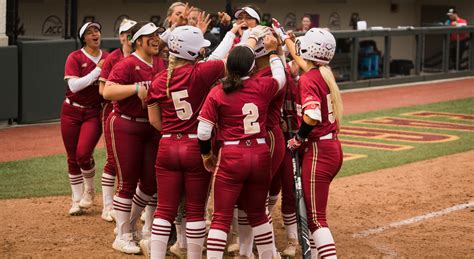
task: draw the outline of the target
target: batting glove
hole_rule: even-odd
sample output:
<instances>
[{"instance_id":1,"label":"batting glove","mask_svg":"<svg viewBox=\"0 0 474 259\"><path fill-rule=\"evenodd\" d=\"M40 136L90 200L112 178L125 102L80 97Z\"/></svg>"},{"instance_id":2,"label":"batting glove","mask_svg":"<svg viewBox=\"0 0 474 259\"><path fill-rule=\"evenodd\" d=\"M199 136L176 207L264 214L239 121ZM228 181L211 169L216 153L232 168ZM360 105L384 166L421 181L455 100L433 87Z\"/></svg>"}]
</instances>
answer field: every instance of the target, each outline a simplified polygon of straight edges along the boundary
<instances>
[{"instance_id":1,"label":"batting glove","mask_svg":"<svg viewBox=\"0 0 474 259\"><path fill-rule=\"evenodd\" d=\"M273 18L272 19L272 26L274 30L280 38L283 44L288 37L288 36L285 31L283 27L281 25L277 19Z\"/></svg>"},{"instance_id":2,"label":"batting glove","mask_svg":"<svg viewBox=\"0 0 474 259\"><path fill-rule=\"evenodd\" d=\"M256 27L251 29L250 36L248 37L253 38L257 41L257 42L265 36L267 35L271 35L272 33L269 27L267 27L259 25L259 26Z\"/></svg>"},{"instance_id":3,"label":"batting glove","mask_svg":"<svg viewBox=\"0 0 474 259\"><path fill-rule=\"evenodd\" d=\"M289 140L288 139L287 147L289 150L293 152L294 151L300 147L302 145L303 141L298 139L297 135L296 137L295 135L294 137Z\"/></svg>"}]
</instances>

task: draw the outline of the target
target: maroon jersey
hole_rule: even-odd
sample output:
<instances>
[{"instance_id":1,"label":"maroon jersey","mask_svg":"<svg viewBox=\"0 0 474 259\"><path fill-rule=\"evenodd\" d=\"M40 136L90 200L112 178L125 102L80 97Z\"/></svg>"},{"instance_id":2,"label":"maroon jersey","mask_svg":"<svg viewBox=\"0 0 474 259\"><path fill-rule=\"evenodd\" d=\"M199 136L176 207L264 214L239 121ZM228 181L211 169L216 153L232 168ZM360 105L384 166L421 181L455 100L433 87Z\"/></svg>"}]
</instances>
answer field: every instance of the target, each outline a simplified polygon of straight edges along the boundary
<instances>
[{"instance_id":1,"label":"maroon jersey","mask_svg":"<svg viewBox=\"0 0 474 259\"><path fill-rule=\"evenodd\" d=\"M105 60L102 67L100 75L99 80L100 81L106 82L108 77L112 70L113 66L123 59L124 57L121 47L111 52Z\"/></svg>"},{"instance_id":2,"label":"maroon jersey","mask_svg":"<svg viewBox=\"0 0 474 259\"><path fill-rule=\"evenodd\" d=\"M285 132L286 134L290 130L295 134L298 130L299 125L298 122L298 117L301 117L301 102L299 92L298 81L290 76L287 76L287 81L286 86L287 86L285 94L285 100L282 113L282 117L287 125ZM284 136L289 137L289 134Z\"/></svg>"},{"instance_id":3,"label":"maroon jersey","mask_svg":"<svg viewBox=\"0 0 474 259\"><path fill-rule=\"evenodd\" d=\"M218 80L224 76L225 66L222 60L211 61L189 64L174 69L169 85L170 98L167 97L166 92L167 71L161 72L154 80L148 94L147 101L149 107L156 104L160 105L162 118L162 134L173 133L177 133L196 134L198 122L197 118L205 99L211 88Z\"/></svg>"},{"instance_id":4,"label":"maroon jersey","mask_svg":"<svg viewBox=\"0 0 474 259\"><path fill-rule=\"evenodd\" d=\"M205 102L198 119L213 124L218 128L217 133L217 141L227 141L256 138L262 138L266 137L267 133L265 126L270 101L273 99L278 90L278 83L273 77L253 77L243 81L243 88L227 94L223 90L221 84L211 90Z\"/></svg>"},{"instance_id":5,"label":"maroon jersey","mask_svg":"<svg viewBox=\"0 0 474 259\"><path fill-rule=\"evenodd\" d=\"M313 69L301 75L299 82L299 87L303 113L308 109L319 109L320 111L321 117L316 125L308 136L308 139L317 138L337 130L337 123L332 109L332 105L330 91L319 70L320 69Z\"/></svg>"},{"instance_id":6,"label":"maroon jersey","mask_svg":"<svg viewBox=\"0 0 474 259\"><path fill-rule=\"evenodd\" d=\"M65 66L65 70L64 79L80 78L87 75L96 68L96 63L92 59L90 55L86 54L85 49L79 49L69 54ZM70 90L68 85L66 91L66 97L73 102L77 103L84 106L99 106L103 101L103 97L99 94L98 90L99 84L97 80L93 84L75 93ZM104 59L108 56L108 52L102 51L99 60Z\"/></svg>"},{"instance_id":7,"label":"maroon jersey","mask_svg":"<svg viewBox=\"0 0 474 259\"><path fill-rule=\"evenodd\" d=\"M139 58L134 52L132 54L117 63L113 68L109 76L107 81L113 84L126 85L135 84L137 83L149 87L155 74L165 69L165 65L163 60L157 56L154 57L152 65ZM123 114L131 117L148 118L147 106L143 107L142 102L136 94L129 97L119 101L114 102L114 111L120 114ZM111 85L110 87L120 87Z\"/></svg>"}]
</instances>

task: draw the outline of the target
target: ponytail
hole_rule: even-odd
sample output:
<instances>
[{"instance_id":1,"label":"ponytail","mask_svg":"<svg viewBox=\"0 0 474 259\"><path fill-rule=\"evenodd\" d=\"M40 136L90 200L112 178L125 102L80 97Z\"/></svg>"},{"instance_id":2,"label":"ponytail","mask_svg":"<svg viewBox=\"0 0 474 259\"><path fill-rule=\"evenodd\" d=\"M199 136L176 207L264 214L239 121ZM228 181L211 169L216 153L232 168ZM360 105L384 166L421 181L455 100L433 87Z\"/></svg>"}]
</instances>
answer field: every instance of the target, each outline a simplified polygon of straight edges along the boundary
<instances>
[{"instance_id":1,"label":"ponytail","mask_svg":"<svg viewBox=\"0 0 474 259\"><path fill-rule=\"evenodd\" d=\"M325 65L321 65L320 67L319 65L319 70L324 80L328 86L329 87L332 105L334 115L337 121L337 128L339 132L342 122L343 106L339 88L336 82L333 74L329 66Z\"/></svg>"},{"instance_id":2,"label":"ponytail","mask_svg":"<svg viewBox=\"0 0 474 259\"><path fill-rule=\"evenodd\" d=\"M242 88L243 86L241 76L234 74L228 73L227 78L224 80L223 85L223 91L227 94Z\"/></svg>"},{"instance_id":3,"label":"ponytail","mask_svg":"<svg viewBox=\"0 0 474 259\"><path fill-rule=\"evenodd\" d=\"M167 70L167 74L166 89L166 94L169 99L170 97L170 93L169 86L172 75L177 62L177 58L175 56L171 55L169 57L169 62Z\"/></svg>"}]
</instances>

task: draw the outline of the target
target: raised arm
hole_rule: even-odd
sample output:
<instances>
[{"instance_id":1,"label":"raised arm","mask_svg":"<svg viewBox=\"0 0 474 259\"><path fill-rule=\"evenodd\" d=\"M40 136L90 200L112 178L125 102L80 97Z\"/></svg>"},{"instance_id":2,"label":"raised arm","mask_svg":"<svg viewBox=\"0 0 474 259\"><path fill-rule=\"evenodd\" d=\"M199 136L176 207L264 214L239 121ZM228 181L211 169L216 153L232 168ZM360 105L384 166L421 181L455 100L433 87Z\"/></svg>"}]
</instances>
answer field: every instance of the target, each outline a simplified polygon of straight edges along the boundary
<instances>
[{"instance_id":1,"label":"raised arm","mask_svg":"<svg viewBox=\"0 0 474 259\"><path fill-rule=\"evenodd\" d=\"M102 60L100 60L95 69L90 72L90 73L83 77L77 78L71 78L67 80L68 85L70 90L74 93L78 92L82 90L91 85L95 81L99 78L101 70L101 68L104 62L103 58Z\"/></svg>"},{"instance_id":2,"label":"raised arm","mask_svg":"<svg viewBox=\"0 0 474 259\"><path fill-rule=\"evenodd\" d=\"M292 57L301 69L306 72L308 69L306 63L304 59L297 55L296 51L295 44L292 40L285 32L283 28L278 21L274 18L272 18L273 21L272 26L275 31L280 38L282 42L284 42L286 46Z\"/></svg>"},{"instance_id":3,"label":"raised arm","mask_svg":"<svg viewBox=\"0 0 474 259\"><path fill-rule=\"evenodd\" d=\"M286 83L286 77L283 64L278 54L277 47L278 49L278 42L276 38L272 35L267 35L264 39L264 45L268 53L269 52L270 53L269 57L270 61L270 65L272 73L272 77L278 82L278 89L281 90Z\"/></svg>"}]
</instances>

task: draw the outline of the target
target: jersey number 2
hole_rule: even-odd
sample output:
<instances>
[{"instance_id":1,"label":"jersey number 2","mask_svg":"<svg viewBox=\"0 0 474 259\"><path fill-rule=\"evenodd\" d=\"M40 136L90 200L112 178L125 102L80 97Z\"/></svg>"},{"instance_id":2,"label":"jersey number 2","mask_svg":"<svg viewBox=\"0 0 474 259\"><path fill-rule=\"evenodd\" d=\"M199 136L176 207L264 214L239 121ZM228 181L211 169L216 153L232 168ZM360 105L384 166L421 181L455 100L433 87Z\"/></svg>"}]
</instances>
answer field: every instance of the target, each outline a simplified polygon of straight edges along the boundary
<instances>
[{"instance_id":1,"label":"jersey number 2","mask_svg":"<svg viewBox=\"0 0 474 259\"><path fill-rule=\"evenodd\" d=\"M258 108L254 103L247 103L243 106L242 111L244 115L248 115L243 119L244 125L244 133L247 134L255 134L260 132L260 126L257 120L258 120L259 117Z\"/></svg>"},{"instance_id":2,"label":"jersey number 2","mask_svg":"<svg viewBox=\"0 0 474 259\"><path fill-rule=\"evenodd\" d=\"M172 92L171 95L176 112L179 119L184 120L189 120L192 116L193 113L192 110L191 104L183 99L189 97L188 92L187 90L182 90L180 91Z\"/></svg>"}]
</instances>

